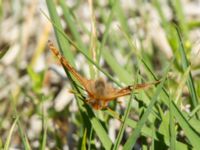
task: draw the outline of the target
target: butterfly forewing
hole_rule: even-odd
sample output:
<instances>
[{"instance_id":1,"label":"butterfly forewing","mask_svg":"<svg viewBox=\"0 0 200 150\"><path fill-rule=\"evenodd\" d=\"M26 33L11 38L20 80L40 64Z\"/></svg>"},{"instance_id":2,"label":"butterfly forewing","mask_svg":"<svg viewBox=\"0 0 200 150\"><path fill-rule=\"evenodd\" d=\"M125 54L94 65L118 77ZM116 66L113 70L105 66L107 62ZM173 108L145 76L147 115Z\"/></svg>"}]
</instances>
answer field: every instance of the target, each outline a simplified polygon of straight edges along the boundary
<instances>
[{"instance_id":1,"label":"butterfly forewing","mask_svg":"<svg viewBox=\"0 0 200 150\"><path fill-rule=\"evenodd\" d=\"M49 48L53 53L59 60L62 65L70 72L72 73L74 77L78 80L85 89L85 90L89 90L88 83L89 85L90 80L88 80L79 74L69 63L59 52L56 47L55 47L51 41L48 41L48 46Z\"/></svg>"}]
</instances>

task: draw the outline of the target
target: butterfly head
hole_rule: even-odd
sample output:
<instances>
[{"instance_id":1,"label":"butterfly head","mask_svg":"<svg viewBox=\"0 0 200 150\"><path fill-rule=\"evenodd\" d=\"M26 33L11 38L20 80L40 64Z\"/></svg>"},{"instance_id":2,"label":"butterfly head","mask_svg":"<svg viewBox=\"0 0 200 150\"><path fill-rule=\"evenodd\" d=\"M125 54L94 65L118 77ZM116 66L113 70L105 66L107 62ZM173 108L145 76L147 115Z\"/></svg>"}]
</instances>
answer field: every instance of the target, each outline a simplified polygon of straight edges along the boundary
<instances>
[{"instance_id":1,"label":"butterfly head","mask_svg":"<svg viewBox=\"0 0 200 150\"><path fill-rule=\"evenodd\" d=\"M98 95L101 96L105 95L106 85L105 80L104 80L101 78L97 79L94 83L94 87L93 85L94 90L93 88L94 92Z\"/></svg>"}]
</instances>

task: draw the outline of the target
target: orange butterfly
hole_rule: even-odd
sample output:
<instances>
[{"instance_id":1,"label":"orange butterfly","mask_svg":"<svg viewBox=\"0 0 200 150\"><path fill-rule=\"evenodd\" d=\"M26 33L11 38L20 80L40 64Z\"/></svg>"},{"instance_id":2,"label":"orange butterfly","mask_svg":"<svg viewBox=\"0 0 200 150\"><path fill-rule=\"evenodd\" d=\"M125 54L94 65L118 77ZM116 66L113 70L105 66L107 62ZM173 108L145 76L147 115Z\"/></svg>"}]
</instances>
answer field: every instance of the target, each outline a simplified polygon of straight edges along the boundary
<instances>
[{"instance_id":1,"label":"orange butterfly","mask_svg":"<svg viewBox=\"0 0 200 150\"><path fill-rule=\"evenodd\" d=\"M147 88L151 86L160 82L161 81L156 81L152 83L131 85L120 89L114 88L111 84L106 82L105 80L101 78L94 80L90 80L85 78L76 71L69 63L59 52L56 47L55 47L51 41L48 41L48 45L49 49L53 52L53 54L57 56L60 62L67 70L73 74L73 75L80 83L84 88L86 91L88 95L87 103L88 103L95 109L99 109L106 108L108 103L109 102L119 97L120 97L131 94L132 91L134 90Z\"/></svg>"}]
</instances>

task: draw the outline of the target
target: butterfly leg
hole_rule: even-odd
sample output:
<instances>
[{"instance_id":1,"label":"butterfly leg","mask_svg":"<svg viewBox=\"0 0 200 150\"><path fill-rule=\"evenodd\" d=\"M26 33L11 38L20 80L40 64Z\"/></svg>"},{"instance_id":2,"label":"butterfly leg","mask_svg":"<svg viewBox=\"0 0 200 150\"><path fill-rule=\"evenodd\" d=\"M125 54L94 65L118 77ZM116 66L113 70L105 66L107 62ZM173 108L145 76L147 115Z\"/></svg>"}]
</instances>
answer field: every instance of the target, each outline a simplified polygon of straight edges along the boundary
<instances>
[{"instance_id":1,"label":"butterfly leg","mask_svg":"<svg viewBox=\"0 0 200 150\"><path fill-rule=\"evenodd\" d=\"M92 107L93 108L97 110L101 109L101 106L99 105L100 104L95 101L94 100L94 99L89 98L85 100L87 104L91 105Z\"/></svg>"},{"instance_id":2,"label":"butterfly leg","mask_svg":"<svg viewBox=\"0 0 200 150\"><path fill-rule=\"evenodd\" d=\"M108 106L108 105L107 101L101 101L101 109L107 108Z\"/></svg>"}]
</instances>

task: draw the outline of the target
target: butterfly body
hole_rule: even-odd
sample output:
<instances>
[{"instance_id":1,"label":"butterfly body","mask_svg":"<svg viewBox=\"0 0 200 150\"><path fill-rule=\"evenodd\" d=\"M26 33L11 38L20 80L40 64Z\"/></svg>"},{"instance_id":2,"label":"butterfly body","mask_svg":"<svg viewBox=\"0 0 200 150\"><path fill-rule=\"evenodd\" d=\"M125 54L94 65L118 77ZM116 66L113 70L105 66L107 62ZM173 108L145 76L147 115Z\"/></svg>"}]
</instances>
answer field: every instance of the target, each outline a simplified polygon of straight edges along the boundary
<instances>
[{"instance_id":1,"label":"butterfly body","mask_svg":"<svg viewBox=\"0 0 200 150\"><path fill-rule=\"evenodd\" d=\"M107 83L103 78L98 78L100 79L95 80L90 84L90 88L85 91L88 91L88 97L87 102L93 106L93 108L97 109L101 109L107 107L108 102L112 99L109 98L112 97L113 92L117 90L117 89L112 87L111 84Z\"/></svg>"}]
</instances>

